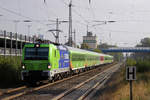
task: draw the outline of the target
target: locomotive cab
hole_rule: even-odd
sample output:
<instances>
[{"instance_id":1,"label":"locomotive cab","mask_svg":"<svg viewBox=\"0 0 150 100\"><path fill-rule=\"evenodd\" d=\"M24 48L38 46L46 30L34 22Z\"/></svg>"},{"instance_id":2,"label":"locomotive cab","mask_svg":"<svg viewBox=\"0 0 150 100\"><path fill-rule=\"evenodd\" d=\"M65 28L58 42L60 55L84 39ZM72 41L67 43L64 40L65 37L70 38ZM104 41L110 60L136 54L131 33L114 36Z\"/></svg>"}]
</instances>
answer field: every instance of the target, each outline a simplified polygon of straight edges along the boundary
<instances>
[{"instance_id":1,"label":"locomotive cab","mask_svg":"<svg viewBox=\"0 0 150 100\"><path fill-rule=\"evenodd\" d=\"M25 45L25 46L23 50L22 63L22 80L29 81L37 81L45 79L48 79L50 75L51 64L50 63L50 55L49 53L50 49L49 45L43 44L29 44Z\"/></svg>"},{"instance_id":2,"label":"locomotive cab","mask_svg":"<svg viewBox=\"0 0 150 100\"><path fill-rule=\"evenodd\" d=\"M34 81L49 80L53 80L53 79L58 77L60 73L64 73L70 71L69 64L69 53L67 49L64 45L59 45L57 46L53 44L49 44L50 43L46 44L27 44L24 46L22 60L22 80L30 82Z\"/></svg>"}]
</instances>

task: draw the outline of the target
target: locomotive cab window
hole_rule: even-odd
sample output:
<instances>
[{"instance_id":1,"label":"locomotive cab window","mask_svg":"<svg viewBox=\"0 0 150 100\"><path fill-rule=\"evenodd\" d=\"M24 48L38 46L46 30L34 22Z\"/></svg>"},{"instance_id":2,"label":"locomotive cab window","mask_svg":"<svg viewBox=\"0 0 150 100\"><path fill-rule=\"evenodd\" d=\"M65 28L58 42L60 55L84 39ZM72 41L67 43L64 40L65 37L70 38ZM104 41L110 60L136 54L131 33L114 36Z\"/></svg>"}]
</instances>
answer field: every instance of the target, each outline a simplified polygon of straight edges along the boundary
<instances>
[{"instance_id":1,"label":"locomotive cab window","mask_svg":"<svg viewBox=\"0 0 150 100\"><path fill-rule=\"evenodd\" d=\"M47 47L41 47L39 48L25 48L25 55L24 59L27 60L48 60L48 56L49 48Z\"/></svg>"}]
</instances>

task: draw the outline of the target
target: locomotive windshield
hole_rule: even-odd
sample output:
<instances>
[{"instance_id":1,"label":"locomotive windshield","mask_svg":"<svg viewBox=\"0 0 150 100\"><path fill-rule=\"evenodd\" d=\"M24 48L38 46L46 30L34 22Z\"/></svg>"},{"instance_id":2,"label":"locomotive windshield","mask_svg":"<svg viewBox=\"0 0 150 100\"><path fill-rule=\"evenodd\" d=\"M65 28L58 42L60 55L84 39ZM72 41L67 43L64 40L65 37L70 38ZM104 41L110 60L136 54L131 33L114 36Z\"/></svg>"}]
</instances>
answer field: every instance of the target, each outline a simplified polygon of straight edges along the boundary
<instances>
[{"instance_id":1,"label":"locomotive windshield","mask_svg":"<svg viewBox=\"0 0 150 100\"><path fill-rule=\"evenodd\" d=\"M48 56L49 48L45 47L40 47L42 48L25 48L25 55L24 59L27 60L48 60Z\"/></svg>"}]
</instances>

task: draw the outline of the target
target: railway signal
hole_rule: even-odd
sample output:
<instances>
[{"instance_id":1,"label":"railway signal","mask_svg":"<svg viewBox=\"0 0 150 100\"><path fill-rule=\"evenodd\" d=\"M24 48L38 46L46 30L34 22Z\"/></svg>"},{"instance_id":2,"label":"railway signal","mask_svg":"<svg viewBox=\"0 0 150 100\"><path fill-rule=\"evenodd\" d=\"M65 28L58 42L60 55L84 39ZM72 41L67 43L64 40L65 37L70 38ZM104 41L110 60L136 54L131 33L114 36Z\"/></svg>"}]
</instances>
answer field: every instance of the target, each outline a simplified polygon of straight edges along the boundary
<instances>
[{"instance_id":1,"label":"railway signal","mask_svg":"<svg viewBox=\"0 0 150 100\"><path fill-rule=\"evenodd\" d=\"M133 100L132 91L132 81L135 80L136 80L136 66L130 66L126 68L126 80L129 80L130 84L130 100Z\"/></svg>"}]
</instances>

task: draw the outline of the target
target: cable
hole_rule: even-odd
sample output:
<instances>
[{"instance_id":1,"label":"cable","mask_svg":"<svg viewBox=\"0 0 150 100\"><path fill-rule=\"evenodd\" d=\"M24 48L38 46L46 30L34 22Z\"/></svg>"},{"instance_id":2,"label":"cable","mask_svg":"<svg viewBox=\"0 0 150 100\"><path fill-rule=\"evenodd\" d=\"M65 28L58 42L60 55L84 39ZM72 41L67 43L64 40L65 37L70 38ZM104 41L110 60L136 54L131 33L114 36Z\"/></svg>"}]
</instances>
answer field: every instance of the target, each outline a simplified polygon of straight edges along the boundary
<instances>
[{"instance_id":1,"label":"cable","mask_svg":"<svg viewBox=\"0 0 150 100\"><path fill-rule=\"evenodd\" d=\"M105 31L114 32L127 33L143 33L141 34L145 33L149 34L149 32L136 32L128 31L116 30L102 30Z\"/></svg>"},{"instance_id":2,"label":"cable","mask_svg":"<svg viewBox=\"0 0 150 100\"><path fill-rule=\"evenodd\" d=\"M35 20L30 17L26 16L25 16L17 12L11 10L3 7L1 5L0 8L6 11L19 16L32 20Z\"/></svg>"},{"instance_id":3,"label":"cable","mask_svg":"<svg viewBox=\"0 0 150 100\"><path fill-rule=\"evenodd\" d=\"M32 21L34 21L43 25L46 26L43 22L42 24L40 20L35 20L32 18L18 13L9 9L5 8L1 6L0 5L0 9L2 9L8 12L18 16L26 18ZM45 19L45 21L46 21L46 20Z\"/></svg>"},{"instance_id":4,"label":"cable","mask_svg":"<svg viewBox=\"0 0 150 100\"><path fill-rule=\"evenodd\" d=\"M89 23L85 18L74 9L72 10L79 16L87 23Z\"/></svg>"},{"instance_id":5,"label":"cable","mask_svg":"<svg viewBox=\"0 0 150 100\"><path fill-rule=\"evenodd\" d=\"M75 13L80 17L87 23L89 23L85 18L74 9L72 9L74 12ZM60 1L68 7L68 5L65 1L61 0Z\"/></svg>"},{"instance_id":6,"label":"cable","mask_svg":"<svg viewBox=\"0 0 150 100\"><path fill-rule=\"evenodd\" d=\"M48 8L46 0L44 3L45 7L45 11L47 12L48 19L49 17L49 12L53 13L56 17L58 15L49 9Z\"/></svg>"}]
</instances>

